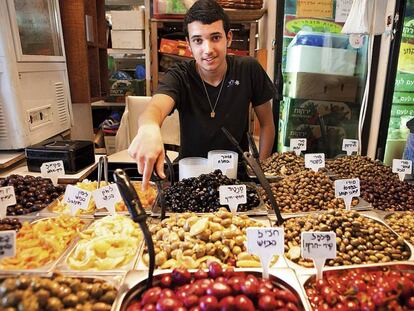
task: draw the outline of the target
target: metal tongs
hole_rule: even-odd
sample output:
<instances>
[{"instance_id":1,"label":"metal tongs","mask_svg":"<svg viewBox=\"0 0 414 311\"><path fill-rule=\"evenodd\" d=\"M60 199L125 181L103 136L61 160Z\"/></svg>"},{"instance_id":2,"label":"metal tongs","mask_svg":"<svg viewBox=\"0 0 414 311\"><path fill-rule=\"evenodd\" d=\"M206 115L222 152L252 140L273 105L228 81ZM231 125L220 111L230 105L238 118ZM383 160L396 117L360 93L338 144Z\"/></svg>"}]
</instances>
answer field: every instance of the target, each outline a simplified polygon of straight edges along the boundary
<instances>
[{"instance_id":1,"label":"metal tongs","mask_svg":"<svg viewBox=\"0 0 414 311\"><path fill-rule=\"evenodd\" d=\"M148 227L146 223L147 215L137 194L129 178L125 172L121 169L116 169L114 173L114 179L118 187L120 193L127 207L131 217L134 222L139 224L144 236L145 241L147 246L149 257L149 269L147 283L146 285L147 289L152 286L154 269L155 269L155 255L154 246L151 234Z\"/></svg>"},{"instance_id":2,"label":"metal tongs","mask_svg":"<svg viewBox=\"0 0 414 311\"><path fill-rule=\"evenodd\" d=\"M100 187L100 185L102 178L102 174L104 175L104 179L107 185L109 184L108 179L108 160L107 156L102 156L99 158L98 165L98 170L97 189L101 188Z\"/></svg>"},{"instance_id":3,"label":"metal tongs","mask_svg":"<svg viewBox=\"0 0 414 311\"><path fill-rule=\"evenodd\" d=\"M274 197L269 183L265 176L263 171L258 160L259 154L255 145L252 137L250 133L248 133L248 141L251 149L254 154L254 156L249 152L244 152L241 148L236 139L230 133L226 128L222 127L222 130L227 137L242 155L245 161L253 170L261 185L265 191L277 218L276 225L280 226L283 224L284 220L281 214L277 203Z\"/></svg>"}]
</instances>

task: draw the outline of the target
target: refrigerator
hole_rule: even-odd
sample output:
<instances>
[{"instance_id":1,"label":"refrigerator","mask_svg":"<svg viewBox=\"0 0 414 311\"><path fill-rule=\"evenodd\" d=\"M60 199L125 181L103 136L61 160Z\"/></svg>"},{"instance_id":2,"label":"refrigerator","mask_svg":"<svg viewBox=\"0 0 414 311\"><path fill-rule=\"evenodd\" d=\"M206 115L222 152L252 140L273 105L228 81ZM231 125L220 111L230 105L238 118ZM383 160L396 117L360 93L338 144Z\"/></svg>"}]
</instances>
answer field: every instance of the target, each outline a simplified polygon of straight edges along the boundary
<instances>
[{"instance_id":1,"label":"refrigerator","mask_svg":"<svg viewBox=\"0 0 414 311\"><path fill-rule=\"evenodd\" d=\"M71 104L65 55L58 0L2 0L0 4L0 150L11 150L22 149L26 147L43 141L70 129L72 121L71 114Z\"/></svg>"},{"instance_id":2,"label":"refrigerator","mask_svg":"<svg viewBox=\"0 0 414 311\"><path fill-rule=\"evenodd\" d=\"M277 130L277 141L273 150L281 153L290 149L290 139L299 138L307 138L307 152L314 153L325 153L326 158L332 158L343 153L342 146L343 139L358 139L358 121L367 73L368 37L363 35L358 36L342 34L341 30L348 15L352 4L352 0L323 0L319 1L291 0L277 1L275 56L275 74L274 79L278 92L273 104L275 123Z\"/></svg>"},{"instance_id":3,"label":"refrigerator","mask_svg":"<svg viewBox=\"0 0 414 311\"><path fill-rule=\"evenodd\" d=\"M387 70L387 82L388 88L384 93L380 127L377 145L377 152L376 156L388 165L392 165L392 160L406 158L407 156L404 151L410 130L407 126L407 122L414 119L414 0L400 1L398 9L401 19L401 28L397 29L397 35L394 39L394 43L391 49L390 58Z\"/></svg>"}]
</instances>

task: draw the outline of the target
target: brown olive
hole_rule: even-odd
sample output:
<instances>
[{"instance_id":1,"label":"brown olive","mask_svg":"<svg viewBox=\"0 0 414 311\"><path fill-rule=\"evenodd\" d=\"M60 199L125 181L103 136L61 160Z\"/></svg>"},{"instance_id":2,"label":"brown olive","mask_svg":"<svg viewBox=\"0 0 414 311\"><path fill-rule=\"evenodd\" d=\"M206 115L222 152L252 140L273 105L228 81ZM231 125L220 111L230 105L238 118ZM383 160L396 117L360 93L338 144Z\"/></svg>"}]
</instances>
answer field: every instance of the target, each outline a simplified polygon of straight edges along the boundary
<instances>
[{"instance_id":1,"label":"brown olive","mask_svg":"<svg viewBox=\"0 0 414 311\"><path fill-rule=\"evenodd\" d=\"M101 284L95 283L94 285L93 283L90 293L93 298L98 299L101 295L102 297L103 291L101 287Z\"/></svg>"},{"instance_id":2,"label":"brown olive","mask_svg":"<svg viewBox=\"0 0 414 311\"><path fill-rule=\"evenodd\" d=\"M78 298L80 303L84 303L85 302L89 299L89 295L87 291L82 290L76 293L76 294Z\"/></svg>"},{"instance_id":3,"label":"brown olive","mask_svg":"<svg viewBox=\"0 0 414 311\"><path fill-rule=\"evenodd\" d=\"M66 308L67 307L75 307L79 302L79 297L74 294L70 294L68 295L62 299L62 301Z\"/></svg>"},{"instance_id":4,"label":"brown olive","mask_svg":"<svg viewBox=\"0 0 414 311\"><path fill-rule=\"evenodd\" d=\"M111 310L111 306L107 304L101 302L97 302L92 305L92 311L109 311Z\"/></svg>"},{"instance_id":5,"label":"brown olive","mask_svg":"<svg viewBox=\"0 0 414 311\"><path fill-rule=\"evenodd\" d=\"M114 290L108 290L99 300L103 302L108 304L112 304L114 301L117 295L117 292Z\"/></svg>"},{"instance_id":6,"label":"brown olive","mask_svg":"<svg viewBox=\"0 0 414 311\"><path fill-rule=\"evenodd\" d=\"M55 297L52 297L48 299L46 309L48 311L58 311L63 309L63 305L60 299Z\"/></svg>"},{"instance_id":7,"label":"brown olive","mask_svg":"<svg viewBox=\"0 0 414 311\"><path fill-rule=\"evenodd\" d=\"M47 305L47 302L50 297L50 292L44 289L39 289L35 294L39 303L39 305L43 307Z\"/></svg>"},{"instance_id":8,"label":"brown olive","mask_svg":"<svg viewBox=\"0 0 414 311\"><path fill-rule=\"evenodd\" d=\"M16 280L11 278L9 279L5 279L2 283L0 287L0 295L2 296L9 292L10 292L16 289L17 287Z\"/></svg>"}]
</instances>

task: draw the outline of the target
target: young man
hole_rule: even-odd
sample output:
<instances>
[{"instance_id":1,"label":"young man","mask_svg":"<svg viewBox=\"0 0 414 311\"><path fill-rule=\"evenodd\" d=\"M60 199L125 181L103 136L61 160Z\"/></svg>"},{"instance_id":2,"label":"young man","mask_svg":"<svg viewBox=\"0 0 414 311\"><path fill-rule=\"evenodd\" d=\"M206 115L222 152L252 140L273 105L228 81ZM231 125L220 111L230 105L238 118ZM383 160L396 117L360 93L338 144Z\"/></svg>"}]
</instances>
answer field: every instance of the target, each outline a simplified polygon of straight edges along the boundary
<instances>
[{"instance_id":1,"label":"young man","mask_svg":"<svg viewBox=\"0 0 414 311\"><path fill-rule=\"evenodd\" d=\"M208 151L217 149L236 150L220 129L224 126L238 140L243 150L248 150L247 138L249 105L251 102L260 124L260 136L259 151L261 160L267 158L271 153L275 135L275 129L270 101L274 97L275 86L257 61L250 57L227 56L227 51L232 39L228 16L215 0L197 0L184 17L184 29L194 60L178 64L169 70L162 79L148 107L139 119L139 131L127 151L137 162L139 174L143 174L143 187L147 188L147 183L154 168L160 177L164 178L164 151L160 128L163 121L175 108L179 111L180 127L180 157L199 156L206 157Z\"/></svg>"}]
</instances>

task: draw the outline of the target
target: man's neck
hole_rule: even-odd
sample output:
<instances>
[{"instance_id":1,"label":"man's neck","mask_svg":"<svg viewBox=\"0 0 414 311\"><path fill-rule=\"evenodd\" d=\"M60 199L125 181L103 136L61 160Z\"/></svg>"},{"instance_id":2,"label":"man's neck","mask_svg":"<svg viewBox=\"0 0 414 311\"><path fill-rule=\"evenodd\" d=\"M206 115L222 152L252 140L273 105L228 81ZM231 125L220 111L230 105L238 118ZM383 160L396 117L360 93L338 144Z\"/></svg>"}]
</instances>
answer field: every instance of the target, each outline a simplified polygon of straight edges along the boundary
<instances>
[{"instance_id":1,"label":"man's neck","mask_svg":"<svg viewBox=\"0 0 414 311\"><path fill-rule=\"evenodd\" d=\"M216 70L214 71L207 71L203 70L200 66L196 65L197 70L201 78L202 79L207 83L213 86L218 86L224 77L227 70L227 62L226 62Z\"/></svg>"}]
</instances>

